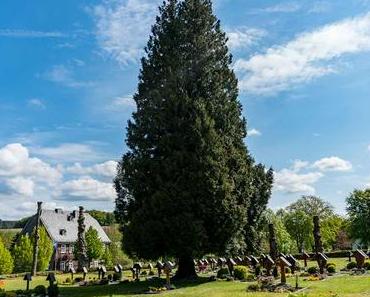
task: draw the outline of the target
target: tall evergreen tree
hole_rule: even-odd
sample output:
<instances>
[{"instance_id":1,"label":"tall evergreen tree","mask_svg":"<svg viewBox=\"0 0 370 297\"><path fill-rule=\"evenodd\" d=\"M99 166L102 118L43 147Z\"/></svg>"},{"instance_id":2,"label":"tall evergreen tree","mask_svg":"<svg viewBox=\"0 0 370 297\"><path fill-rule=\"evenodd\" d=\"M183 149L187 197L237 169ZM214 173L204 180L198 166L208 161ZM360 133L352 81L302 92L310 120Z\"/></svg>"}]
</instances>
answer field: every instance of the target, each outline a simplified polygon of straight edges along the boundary
<instances>
[{"instance_id":1,"label":"tall evergreen tree","mask_svg":"<svg viewBox=\"0 0 370 297\"><path fill-rule=\"evenodd\" d=\"M242 246L244 229L247 222L247 213L253 180L253 162L243 141L246 135L246 125L238 98L237 80L230 66L232 59L227 47L227 39L212 11L211 0L167 0L161 8L146 48L146 55L143 59L137 92L134 97L137 109L128 125L127 138L128 151L121 160L115 183L118 196L116 203L116 219L122 225L123 237L123 246L126 252L132 256L154 260L160 258L176 257L179 262L177 278L196 276L192 257L200 257L207 253L223 254L231 244Z\"/></svg>"},{"instance_id":2,"label":"tall evergreen tree","mask_svg":"<svg viewBox=\"0 0 370 297\"><path fill-rule=\"evenodd\" d=\"M80 271L84 267L88 267L87 245L85 236L86 230L84 211L84 209L81 205L79 208L78 225L78 237L77 241L75 245L75 251L76 257L78 261L78 267Z\"/></svg>"}]
</instances>

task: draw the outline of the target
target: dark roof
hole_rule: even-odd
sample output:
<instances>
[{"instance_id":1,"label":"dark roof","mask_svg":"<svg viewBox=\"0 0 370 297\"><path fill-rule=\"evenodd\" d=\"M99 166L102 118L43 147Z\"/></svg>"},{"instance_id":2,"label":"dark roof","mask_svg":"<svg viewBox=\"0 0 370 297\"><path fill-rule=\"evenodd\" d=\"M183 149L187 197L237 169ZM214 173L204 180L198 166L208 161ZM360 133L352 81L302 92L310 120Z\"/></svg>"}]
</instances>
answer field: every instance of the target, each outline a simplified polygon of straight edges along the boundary
<instances>
[{"instance_id":1,"label":"dark roof","mask_svg":"<svg viewBox=\"0 0 370 297\"><path fill-rule=\"evenodd\" d=\"M50 237L54 242L67 243L77 242L78 224L77 220L78 212L73 212L58 210L42 210L40 219L43 226L44 226ZM107 243L111 242L105 232L97 221L88 213L84 213L85 219L86 231L91 227L97 231L100 238L102 242ZM23 229L21 234L31 234L36 224L36 215L32 216Z\"/></svg>"}]
</instances>

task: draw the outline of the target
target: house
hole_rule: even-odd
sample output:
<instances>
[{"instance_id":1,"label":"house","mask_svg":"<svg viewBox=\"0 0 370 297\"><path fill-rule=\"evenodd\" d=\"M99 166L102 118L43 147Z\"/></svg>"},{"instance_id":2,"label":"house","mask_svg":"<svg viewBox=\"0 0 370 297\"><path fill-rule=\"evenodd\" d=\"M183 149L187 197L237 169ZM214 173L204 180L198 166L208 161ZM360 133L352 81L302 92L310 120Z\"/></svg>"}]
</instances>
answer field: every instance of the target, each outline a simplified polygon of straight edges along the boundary
<instances>
[{"instance_id":1,"label":"house","mask_svg":"<svg viewBox=\"0 0 370 297\"><path fill-rule=\"evenodd\" d=\"M42 209L40 217L40 225L44 227L53 243L54 249L53 255L49 267L50 270L68 271L72 267L77 268L77 262L75 259L73 250L74 244L77 240L78 232L78 211L67 211L57 208L58 209L50 210ZM97 231L102 242L107 245L111 242L107 235L96 219L94 219L89 213L84 213L85 221L86 231L91 227ZM31 234L37 222L37 214L29 219L22 231L21 234ZM93 263L93 267L98 263Z\"/></svg>"}]
</instances>

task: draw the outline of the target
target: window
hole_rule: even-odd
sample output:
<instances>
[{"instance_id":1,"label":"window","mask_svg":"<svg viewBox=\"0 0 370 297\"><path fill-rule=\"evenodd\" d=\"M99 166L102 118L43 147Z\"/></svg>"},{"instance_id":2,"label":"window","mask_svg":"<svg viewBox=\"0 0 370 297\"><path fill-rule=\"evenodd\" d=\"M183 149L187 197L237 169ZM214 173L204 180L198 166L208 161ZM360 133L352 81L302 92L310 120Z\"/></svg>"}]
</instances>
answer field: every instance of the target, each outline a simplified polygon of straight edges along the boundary
<instances>
[{"instance_id":1,"label":"window","mask_svg":"<svg viewBox=\"0 0 370 297\"><path fill-rule=\"evenodd\" d=\"M67 245L63 244L61 246L61 254L65 254L66 252L66 246Z\"/></svg>"},{"instance_id":2,"label":"window","mask_svg":"<svg viewBox=\"0 0 370 297\"><path fill-rule=\"evenodd\" d=\"M60 262L60 269L61 271L65 271L65 262Z\"/></svg>"}]
</instances>

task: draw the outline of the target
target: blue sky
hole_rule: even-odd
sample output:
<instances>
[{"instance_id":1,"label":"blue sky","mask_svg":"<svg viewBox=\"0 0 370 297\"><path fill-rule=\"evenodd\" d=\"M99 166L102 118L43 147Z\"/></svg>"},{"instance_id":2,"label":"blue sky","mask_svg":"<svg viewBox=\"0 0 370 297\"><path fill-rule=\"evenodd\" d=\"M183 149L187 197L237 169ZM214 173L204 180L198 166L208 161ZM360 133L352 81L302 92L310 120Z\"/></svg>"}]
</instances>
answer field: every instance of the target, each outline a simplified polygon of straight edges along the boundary
<instances>
[{"instance_id":1,"label":"blue sky","mask_svg":"<svg viewBox=\"0 0 370 297\"><path fill-rule=\"evenodd\" d=\"M126 149L124 143L126 123L135 107L131 98L136 89L139 61L160 1L148 0L33 1L2 0L0 6L0 219L10 219L22 217L34 212L36 200L46 201L46 207L74 208L81 204L89 208L112 210L114 197L111 181L114 175L116 162ZM219 0L214 3L215 11L230 39L229 46L234 58L233 66L239 79L240 97L248 123L249 136L246 141L256 160L274 168L276 181L270 206L275 209L285 206L304 194L316 194L329 201L343 214L345 207L345 197L355 188L363 188L370 184L370 119L368 115L370 108L370 1L363 0L331 1L320 0L279 1L251 0Z\"/></svg>"}]
</instances>

